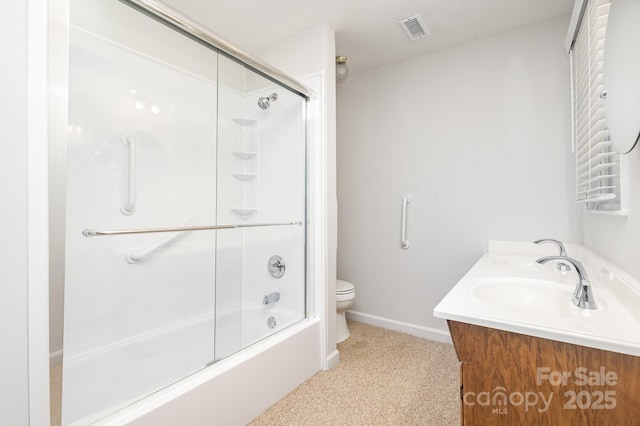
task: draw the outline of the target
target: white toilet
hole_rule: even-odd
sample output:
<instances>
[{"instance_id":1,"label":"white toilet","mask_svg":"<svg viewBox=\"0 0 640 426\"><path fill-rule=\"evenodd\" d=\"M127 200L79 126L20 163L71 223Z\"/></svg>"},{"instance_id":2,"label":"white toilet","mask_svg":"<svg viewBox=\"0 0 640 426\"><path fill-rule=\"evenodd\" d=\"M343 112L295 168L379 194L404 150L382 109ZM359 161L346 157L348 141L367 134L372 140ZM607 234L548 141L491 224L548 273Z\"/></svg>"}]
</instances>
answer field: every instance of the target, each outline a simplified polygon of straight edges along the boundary
<instances>
[{"instance_id":1,"label":"white toilet","mask_svg":"<svg viewBox=\"0 0 640 426\"><path fill-rule=\"evenodd\" d=\"M336 325L337 331L337 344L347 339L351 335L347 326L345 311L353 305L355 298L355 288L352 283L338 279L336 282L336 291L337 313Z\"/></svg>"}]
</instances>

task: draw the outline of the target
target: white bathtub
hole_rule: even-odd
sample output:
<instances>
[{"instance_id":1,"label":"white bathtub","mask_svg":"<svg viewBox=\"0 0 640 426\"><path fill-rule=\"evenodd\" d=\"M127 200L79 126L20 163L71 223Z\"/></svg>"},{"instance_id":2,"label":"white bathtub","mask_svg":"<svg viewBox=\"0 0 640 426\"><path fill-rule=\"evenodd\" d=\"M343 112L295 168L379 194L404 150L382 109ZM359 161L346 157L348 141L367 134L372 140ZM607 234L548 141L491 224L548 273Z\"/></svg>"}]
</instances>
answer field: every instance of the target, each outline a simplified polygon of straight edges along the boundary
<instances>
[{"instance_id":1,"label":"white bathtub","mask_svg":"<svg viewBox=\"0 0 640 426\"><path fill-rule=\"evenodd\" d=\"M244 306L240 325L236 320L239 314L229 311L218 318L216 344L216 362L211 365L214 347L212 314L205 314L180 324L147 333L65 360L64 369L64 397L75 412L65 412L65 419L81 419L72 424L129 424L170 425L215 420L215 424L245 424L321 368L320 357L319 320L301 319L293 313L259 305ZM91 389L76 385L75 380L97 384ZM276 318L276 326L271 329L267 323L269 317ZM246 401L260 401L247 407ZM106 410L104 401L113 401ZM144 391L140 391L140 383L144 383ZM138 360L138 364L131 364L132 359Z\"/></svg>"},{"instance_id":2,"label":"white bathtub","mask_svg":"<svg viewBox=\"0 0 640 426\"><path fill-rule=\"evenodd\" d=\"M307 319L220 362L155 394L99 423L101 425L112 425L129 424L139 426L149 426L191 424L224 425L244 425L314 374L320 370L320 321L316 319Z\"/></svg>"},{"instance_id":3,"label":"white bathtub","mask_svg":"<svg viewBox=\"0 0 640 426\"><path fill-rule=\"evenodd\" d=\"M218 316L216 328L217 337L215 342L216 348L216 359L222 359L238 351L240 347L245 348L290 326L301 320L299 314L274 306L267 306L245 302L242 309L237 308L229 309ZM274 327L270 327L270 317L275 322Z\"/></svg>"}]
</instances>

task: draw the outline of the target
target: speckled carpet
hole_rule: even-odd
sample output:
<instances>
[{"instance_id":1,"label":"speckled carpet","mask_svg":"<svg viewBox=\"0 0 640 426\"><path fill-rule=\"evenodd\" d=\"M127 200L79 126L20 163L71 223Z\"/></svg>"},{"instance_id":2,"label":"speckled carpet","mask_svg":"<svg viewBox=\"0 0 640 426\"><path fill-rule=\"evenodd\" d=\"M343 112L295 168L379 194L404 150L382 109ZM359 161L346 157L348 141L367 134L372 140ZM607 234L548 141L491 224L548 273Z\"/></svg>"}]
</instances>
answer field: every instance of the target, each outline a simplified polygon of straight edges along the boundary
<instances>
[{"instance_id":1,"label":"speckled carpet","mask_svg":"<svg viewBox=\"0 0 640 426\"><path fill-rule=\"evenodd\" d=\"M459 365L452 345L440 343L356 322L349 322L351 337L338 345L341 361L333 370L318 372L252 422L250 426L365 425L438 425L460 425L459 404Z\"/></svg>"}]
</instances>

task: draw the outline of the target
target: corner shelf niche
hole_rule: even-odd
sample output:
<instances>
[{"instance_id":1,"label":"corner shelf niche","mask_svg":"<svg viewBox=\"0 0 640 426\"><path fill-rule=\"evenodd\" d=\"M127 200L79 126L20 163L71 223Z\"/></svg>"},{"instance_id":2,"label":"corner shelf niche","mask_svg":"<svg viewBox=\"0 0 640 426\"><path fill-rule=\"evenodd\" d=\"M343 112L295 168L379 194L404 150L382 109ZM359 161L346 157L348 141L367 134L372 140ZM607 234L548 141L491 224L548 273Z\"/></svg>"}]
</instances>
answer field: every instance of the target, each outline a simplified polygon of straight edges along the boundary
<instances>
[{"instance_id":1,"label":"corner shelf niche","mask_svg":"<svg viewBox=\"0 0 640 426\"><path fill-rule=\"evenodd\" d=\"M249 181L257 177L259 175L256 173L232 173L232 177L233 176L237 179L244 182Z\"/></svg>"},{"instance_id":2,"label":"corner shelf niche","mask_svg":"<svg viewBox=\"0 0 640 426\"><path fill-rule=\"evenodd\" d=\"M238 172L232 172L231 176L242 183L242 204L237 208L229 209L233 214L244 220L258 213L258 203L259 199L258 192L259 159L258 152L258 120L247 118L232 118L232 121L243 128L241 144L236 146L237 151L231 151L231 154L237 159L235 165L240 167ZM239 159L241 163L236 163ZM244 208L248 205L252 207Z\"/></svg>"},{"instance_id":3,"label":"corner shelf niche","mask_svg":"<svg viewBox=\"0 0 640 426\"><path fill-rule=\"evenodd\" d=\"M256 123L257 123L258 120L254 119L242 118L232 118L233 121L237 124L243 127L248 127Z\"/></svg>"},{"instance_id":4,"label":"corner shelf niche","mask_svg":"<svg viewBox=\"0 0 640 426\"><path fill-rule=\"evenodd\" d=\"M244 220L252 216L258 212L258 208L233 208L235 209L231 209L231 212L237 216Z\"/></svg>"},{"instance_id":5,"label":"corner shelf niche","mask_svg":"<svg viewBox=\"0 0 640 426\"><path fill-rule=\"evenodd\" d=\"M256 152L248 152L242 151L244 152L232 152L233 155L238 158L242 160L249 160L253 158L257 157L258 153Z\"/></svg>"}]
</instances>

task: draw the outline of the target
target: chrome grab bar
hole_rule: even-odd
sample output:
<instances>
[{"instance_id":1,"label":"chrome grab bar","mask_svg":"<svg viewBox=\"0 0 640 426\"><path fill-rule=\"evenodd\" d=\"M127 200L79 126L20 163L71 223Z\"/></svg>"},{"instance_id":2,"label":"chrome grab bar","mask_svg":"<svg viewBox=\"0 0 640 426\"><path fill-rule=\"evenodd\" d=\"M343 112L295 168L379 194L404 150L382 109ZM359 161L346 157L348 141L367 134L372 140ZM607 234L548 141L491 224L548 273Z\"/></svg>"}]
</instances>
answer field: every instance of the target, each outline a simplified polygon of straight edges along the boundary
<instances>
[{"instance_id":1,"label":"chrome grab bar","mask_svg":"<svg viewBox=\"0 0 640 426\"><path fill-rule=\"evenodd\" d=\"M405 250L410 247L410 242L407 240L406 235L407 211L407 206L411 201L411 195L405 194L402 201L402 207L401 230L401 248Z\"/></svg>"},{"instance_id":2,"label":"chrome grab bar","mask_svg":"<svg viewBox=\"0 0 640 426\"><path fill-rule=\"evenodd\" d=\"M81 232L85 237L106 236L118 235L137 234L157 233L190 231L213 230L239 228L278 226L303 225L303 222L288 222L286 223L275 223L253 224L235 224L221 225L199 226L174 227L164 228L149 228L139 229L117 230L104 230L86 229Z\"/></svg>"},{"instance_id":3,"label":"chrome grab bar","mask_svg":"<svg viewBox=\"0 0 640 426\"><path fill-rule=\"evenodd\" d=\"M131 136L125 135L121 137L122 144L128 148L128 159L125 174L126 172L127 178L125 203L120 209L122 214L127 215L132 215L135 207L136 199L136 148L135 139Z\"/></svg>"}]
</instances>

